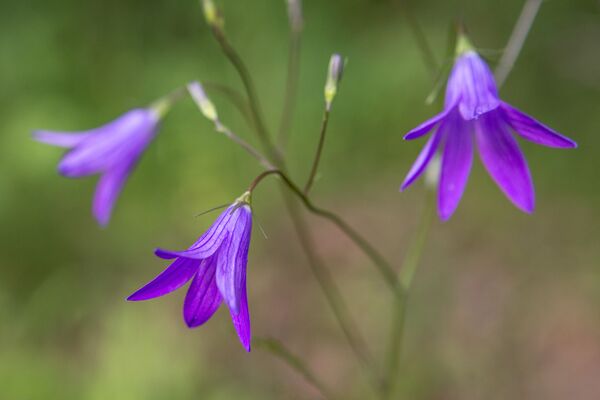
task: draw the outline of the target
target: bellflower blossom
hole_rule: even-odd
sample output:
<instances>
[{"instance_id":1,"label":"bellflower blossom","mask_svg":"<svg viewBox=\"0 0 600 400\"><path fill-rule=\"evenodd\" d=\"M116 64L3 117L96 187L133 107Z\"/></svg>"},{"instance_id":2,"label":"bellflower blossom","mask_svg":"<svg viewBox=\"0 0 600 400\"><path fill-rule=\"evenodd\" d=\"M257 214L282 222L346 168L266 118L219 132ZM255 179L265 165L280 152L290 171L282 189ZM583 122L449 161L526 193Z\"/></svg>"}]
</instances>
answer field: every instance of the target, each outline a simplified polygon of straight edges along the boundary
<instances>
[{"instance_id":1,"label":"bellflower blossom","mask_svg":"<svg viewBox=\"0 0 600 400\"><path fill-rule=\"evenodd\" d=\"M436 130L431 136L407 175L401 189L406 189L421 175L437 152L441 152L441 173L438 186L438 212L442 220L449 219L457 207L464 191L472 164L475 142L480 158L491 177L514 205L527 213L533 212L535 199L531 175L526 161L511 131L524 139L544 146L558 148L576 148L576 143L546 126L500 99L494 77L488 66L474 50L466 38L460 37L457 52L458 56L447 83L444 108L443 112L421 124L406 135L404 139L411 140L423 136L437 126Z\"/></svg>"},{"instance_id":2,"label":"bellflower blossom","mask_svg":"<svg viewBox=\"0 0 600 400\"><path fill-rule=\"evenodd\" d=\"M103 126L87 131L69 133L65 132L39 131L34 132L34 138L41 142L69 149L58 165L58 170L61 175L71 178L79 178L97 174L100 175L93 202L93 213L99 224L104 226L108 224L115 203L129 175L137 163L140 157L157 132L161 114L158 109L150 108L142 108L132 110Z\"/></svg>"},{"instance_id":3,"label":"bellflower blossom","mask_svg":"<svg viewBox=\"0 0 600 400\"><path fill-rule=\"evenodd\" d=\"M252 226L252 215L249 203L250 193L246 192L222 213L209 229L187 251L171 251L159 249L154 254L164 259L176 259L171 265L153 280L130 296L127 300L134 301L147 300L162 296L177 290L191 280L191 284L186 295L183 308L183 316L188 328L196 328L210 319L224 300L229 309L234 327L244 348L250 352L251 331L246 288L246 278L247 262Z\"/></svg>"}]
</instances>

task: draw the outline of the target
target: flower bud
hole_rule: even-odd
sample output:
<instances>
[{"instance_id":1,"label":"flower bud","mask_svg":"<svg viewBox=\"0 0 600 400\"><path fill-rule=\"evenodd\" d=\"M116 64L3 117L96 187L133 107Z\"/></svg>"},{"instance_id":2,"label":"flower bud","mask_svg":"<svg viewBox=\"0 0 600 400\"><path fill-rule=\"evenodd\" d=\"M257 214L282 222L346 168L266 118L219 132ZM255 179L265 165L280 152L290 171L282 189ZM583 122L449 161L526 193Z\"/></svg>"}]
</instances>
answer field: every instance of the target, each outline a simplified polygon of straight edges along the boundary
<instances>
[{"instance_id":1,"label":"flower bud","mask_svg":"<svg viewBox=\"0 0 600 400\"><path fill-rule=\"evenodd\" d=\"M196 81L188 84L187 89L194 101L197 105L204 116L211 121L215 123L218 121L218 115L216 109L214 105L208 97L205 92L202 86L199 82Z\"/></svg>"},{"instance_id":2,"label":"flower bud","mask_svg":"<svg viewBox=\"0 0 600 400\"><path fill-rule=\"evenodd\" d=\"M202 0L202 3L204 15L207 22L211 27L217 27L222 28L224 24L224 21L218 9L213 0Z\"/></svg>"},{"instance_id":3,"label":"flower bud","mask_svg":"<svg viewBox=\"0 0 600 400\"><path fill-rule=\"evenodd\" d=\"M337 93L338 86L342 78L345 62L342 58L342 56L336 53L332 55L330 60L328 73L327 80L325 87L325 98L327 109L330 109L332 103Z\"/></svg>"}]
</instances>

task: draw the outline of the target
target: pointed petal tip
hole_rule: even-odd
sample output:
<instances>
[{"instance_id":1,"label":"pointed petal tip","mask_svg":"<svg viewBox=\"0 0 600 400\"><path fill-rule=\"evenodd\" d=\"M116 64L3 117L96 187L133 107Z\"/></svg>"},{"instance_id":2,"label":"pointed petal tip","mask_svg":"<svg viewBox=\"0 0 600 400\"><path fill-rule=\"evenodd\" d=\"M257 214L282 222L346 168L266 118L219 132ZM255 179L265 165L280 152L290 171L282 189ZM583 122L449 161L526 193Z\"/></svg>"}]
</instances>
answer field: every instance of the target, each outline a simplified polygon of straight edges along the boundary
<instances>
[{"instance_id":1,"label":"pointed petal tip","mask_svg":"<svg viewBox=\"0 0 600 400\"><path fill-rule=\"evenodd\" d=\"M452 216L454 212L454 211L443 210L440 208L438 208L438 215L440 219L441 222L445 223L449 221Z\"/></svg>"},{"instance_id":2,"label":"pointed petal tip","mask_svg":"<svg viewBox=\"0 0 600 400\"><path fill-rule=\"evenodd\" d=\"M519 210L527 214L531 215L534 213L535 209L535 204L533 200L530 200L525 203L521 204L514 202L513 203Z\"/></svg>"},{"instance_id":3,"label":"pointed petal tip","mask_svg":"<svg viewBox=\"0 0 600 400\"><path fill-rule=\"evenodd\" d=\"M110 221L110 214L108 214L102 210L95 210L93 213L95 219L98 225L101 229L105 229L107 228Z\"/></svg>"},{"instance_id":4,"label":"pointed petal tip","mask_svg":"<svg viewBox=\"0 0 600 400\"><path fill-rule=\"evenodd\" d=\"M192 329L196 328L201 325L199 324L198 324L195 318L188 318L185 314L184 316L184 321L188 329Z\"/></svg>"},{"instance_id":5,"label":"pointed petal tip","mask_svg":"<svg viewBox=\"0 0 600 400\"><path fill-rule=\"evenodd\" d=\"M178 257L171 252L171 251L160 248L157 248L154 250L154 254L158 257L162 259L168 260L173 259Z\"/></svg>"},{"instance_id":6,"label":"pointed petal tip","mask_svg":"<svg viewBox=\"0 0 600 400\"><path fill-rule=\"evenodd\" d=\"M140 292L139 290L130 295L126 298L126 301L133 302L137 302L151 299L143 296L140 296L139 292Z\"/></svg>"}]
</instances>

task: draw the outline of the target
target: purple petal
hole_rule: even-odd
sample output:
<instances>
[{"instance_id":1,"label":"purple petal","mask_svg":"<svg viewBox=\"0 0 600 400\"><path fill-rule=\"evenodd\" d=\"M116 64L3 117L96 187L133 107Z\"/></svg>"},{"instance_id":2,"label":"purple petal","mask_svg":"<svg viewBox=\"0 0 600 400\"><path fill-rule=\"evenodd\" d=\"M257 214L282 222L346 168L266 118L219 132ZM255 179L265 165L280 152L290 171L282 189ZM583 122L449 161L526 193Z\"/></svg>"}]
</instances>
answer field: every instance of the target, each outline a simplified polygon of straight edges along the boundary
<instances>
[{"instance_id":1,"label":"purple petal","mask_svg":"<svg viewBox=\"0 0 600 400\"><path fill-rule=\"evenodd\" d=\"M214 257L202 261L198 270L187 293L184 304L184 319L189 328L197 327L203 324L211 318L217 310L222 302L222 298L216 283L215 274L216 276L216 258Z\"/></svg>"},{"instance_id":2,"label":"purple petal","mask_svg":"<svg viewBox=\"0 0 600 400\"><path fill-rule=\"evenodd\" d=\"M178 257L183 257L195 259L203 259L212 256L221 246L229 234L227 227L235 213L232 210L232 205L223 212L211 226L188 250L182 251L172 251L161 249L157 249L154 254L164 259L172 259Z\"/></svg>"},{"instance_id":3,"label":"purple petal","mask_svg":"<svg viewBox=\"0 0 600 400\"><path fill-rule=\"evenodd\" d=\"M413 183L423 172L436 152L437 151L441 136L439 132L435 132L430 138L422 150L414 164L413 164L402 185L401 190L403 191Z\"/></svg>"},{"instance_id":4,"label":"purple petal","mask_svg":"<svg viewBox=\"0 0 600 400\"><path fill-rule=\"evenodd\" d=\"M507 122L508 122L515 132L525 139L534 143L549 147L558 148L576 148L577 144L569 138L562 135L548 127L526 114L506 103L502 102L501 107Z\"/></svg>"},{"instance_id":5,"label":"purple petal","mask_svg":"<svg viewBox=\"0 0 600 400\"><path fill-rule=\"evenodd\" d=\"M445 146L442 158L442 163L438 197L438 211L441 219L445 221L449 219L456 209L464 192L472 164L473 155L472 134L472 127L470 123L461 119L458 113L451 113L440 129L440 133L445 135Z\"/></svg>"},{"instance_id":6,"label":"purple petal","mask_svg":"<svg viewBox=\"0 0 600 400\"><path fill-rule=\"evenodd\" d=\"M219 251L219 257L217 271L217 284L224 299L233 314L238 314L240 310L240 301L243 283L245 280L252 222L251 217L251 212L248 206L242 206L235 210L236 218L230 222L229 230L232 235L223 244Z\"/></svg>"},{"instance_id":7,"label":"purple petal","mask_svg":"<svg viewBox=\"0 0 600 400\"><path fill-rule=\"evenodd\" d=\"M517 143L508 130L499 113L489 113L476 122L476 136L480 157L490 175L507 197L520 209L528 213L533 212L535 199L533 185L528 165Z\"/></svg>"},{"instance_id":8,"label":"purple petal","mask_svg":"<svg viewBox=\"0 0 600 400\"><path fill-rule=\"evenodd\" d=\"M463 118L467 120L475 119L484 114L498 107L500 103L496 85L493 74L483 59L475 52L471 51L466 53L458 58L451 73L447 84L445 104L454 104L458 101L458 107Z\"/></svg>"},{"instance_id":9,"label":"purple petal","mask_svg":"<svg viewBox=\"0 0 600 400\"><path fill-rule=\"evenodd\" d=\"M428 133L436 125L445 118L452 109L452 107L448 107L441 113L426 121L409 132L404 136L404 140L411 140L416 139Z\"/></svg>"},{"instance_id":10,"label":"purple petal","mask_svg":"<svg viewBox=\"0 0 600 400\"><path fill-rule=\"evenodd\" d=\"M242 344L248 353L251 349L251 325L248 305L246 283L246 279L245 275L242 283L241 281L242 287L240 297L239 311L236 315L231 309L230 311L234 327Z\"/></svg>"},{"instance_id":11,"label":"purple petal","mask_svg":"<svg viewBox=\"0 0 600 400\"><path fill-rule=\"evenodd\" d=\"M98 222L102 226L106 226L109 221L116 201L130 172L128 167L126 166L109 171L103 174L100 178L97 185L93 203L93 213Z\"/></svg>"},{"instance_id":12,"label":"purple petal","mask_svg":"<svg viewBox=\"0 0 600 400\"><path fill-rule=\"evenodd\" d=\"M180 258L176 260L164 271L153 280L127 298L128 301L138 301L147 300L162 296L172 292L176 290L188 282L197 271L200 265L200 261Z\"/></svg>"},{"instance_id":13,"label":"purple petal","mask_svg":"<svg viewBox=\"0 0 600 400\"><path fill-rule=\"evenodd\" d=\"M71 148L76 146L89 137L89 133L72 133L56 132L40 130L33 132L34 139L42 143L48 144L60 147Z\"/></svg>"},{"instance_id":14,"label":"purple petal","mask_svg":"<svg viewBox=\"0 0 600 400\"><path fill-rule=\"evenodd\" d=\"M155 135L158 121L154 113L145 109L136 109L125 114L108 124L89 132L89 138L66 154L59 164L59 172L65 177L81 177L103 172L123 164L134 164Z\"/></svg>"}]
</instances>

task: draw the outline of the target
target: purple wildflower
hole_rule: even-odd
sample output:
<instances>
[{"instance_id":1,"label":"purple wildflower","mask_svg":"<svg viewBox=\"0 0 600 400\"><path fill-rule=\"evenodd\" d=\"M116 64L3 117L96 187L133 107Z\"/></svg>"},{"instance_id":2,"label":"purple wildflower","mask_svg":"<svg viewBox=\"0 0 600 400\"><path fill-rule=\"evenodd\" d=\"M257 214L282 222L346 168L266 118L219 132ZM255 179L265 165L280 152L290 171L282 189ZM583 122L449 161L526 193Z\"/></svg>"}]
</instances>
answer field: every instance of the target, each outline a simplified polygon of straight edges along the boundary
<instances>
[{"instance_id":1,"label":"purple wildflower","mask_svg":"<svg viewBox=\"0 0 600 400\"><path fill-rule=\"evenodd\" d=\"M223 212L208 230L186 251L172 251L157 249L155 254L164 259L176 259L169 267L154 279L129 297L128 301L141 301L163 296L176 290L192 280L184 302L183 312L184 320L189 328L198 327L210 319L224 300L230 311L233 323L242 344L246 350L250 352L251 332L247 298L246 281L247 260L252 228L252 218L249 200L251 195L247 192Z\"/></svg>"},{"instance_id":2,"label":"purple wildflower","mask_svg":"<svg viewBox=\"0 0 600 400\"><path fill-rule=\"evenodd\" d=\"M108 223L115 203L122 189L127 178L145 149L155 136L160 118L160 113L151 108L147 109L135 109L128 112L111 122L98 128L87 131L70 133L45 131L34 131L34 138L41 142L70 149L60 162L57 169L61 175L71 178L77 178L100 174L93 203L93 213L99 224L104 226Z\"/></svg>"},{"instance_id":3,"label":"purple wildflower","mask_svg":"<svg viewBox=\"0 0 600 400\"><path fill-rule=\"evenodd\" d=\"M488 66L473 49L464 37L459 42L459 54L447 83L444 111L410 131L405 137L406 141L419 138L438 126L413 165L400 189L405 190L421 175L437 152L441 152L442 161L440 178L438 188L438 212L442 220L449 219L457 207L465 188L472 164L475 141L480 158L491 177L514 205L527 213L534 212L534 189L528 165L511 131L531 142L554 148L576 148L576 143L506 103L500 99L494 77Z\"/></svg>"}]
</instances>

